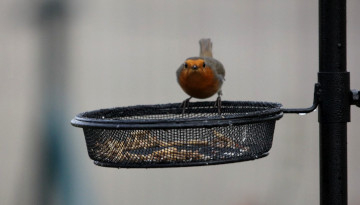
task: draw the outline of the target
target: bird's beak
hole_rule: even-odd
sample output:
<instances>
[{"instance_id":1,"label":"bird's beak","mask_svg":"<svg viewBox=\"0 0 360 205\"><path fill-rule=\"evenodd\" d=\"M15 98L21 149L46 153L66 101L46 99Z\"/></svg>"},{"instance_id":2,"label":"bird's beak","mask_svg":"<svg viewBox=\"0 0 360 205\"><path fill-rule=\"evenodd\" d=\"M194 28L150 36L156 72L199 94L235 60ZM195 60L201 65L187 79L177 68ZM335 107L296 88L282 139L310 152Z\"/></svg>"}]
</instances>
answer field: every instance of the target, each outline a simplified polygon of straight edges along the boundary
<instances>
[{"instance_id":1,"label":"bird's beak","mask_svg":"<svg viewBox=\"0 0 360 205\"><path fill-rule=\"evenodd\" d=\"M195 65L194 64L192 68L195 70L197 70L198 67Z\"/></svg>"}]
</instances>

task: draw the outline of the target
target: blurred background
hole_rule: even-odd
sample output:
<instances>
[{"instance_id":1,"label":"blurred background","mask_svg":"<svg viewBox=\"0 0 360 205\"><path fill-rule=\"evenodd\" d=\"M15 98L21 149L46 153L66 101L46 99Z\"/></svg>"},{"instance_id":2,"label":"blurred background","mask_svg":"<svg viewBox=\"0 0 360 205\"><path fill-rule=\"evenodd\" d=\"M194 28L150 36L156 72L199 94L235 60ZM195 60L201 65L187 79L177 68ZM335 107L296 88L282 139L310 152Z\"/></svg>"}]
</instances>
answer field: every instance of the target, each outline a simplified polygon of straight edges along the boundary
<instances>
[{"instance_id":1,"label":"blurred background","mask_svg":"<svg viewBox=\"0 0 360 205\"><path fill-rule=\"evenodd\" d=\"M37 204L85 204L89 205L106 204L169 204L292 205L319 204L319 186L318 131L317 112L305 116L285 115L276 125L273 147L268 157L254 161L224 165L188 168L154 169L114 169L95 166L88 156L82 130L71 126L70 121L77 113L96 109L141 104L155 104L181 102L187 97L176 82L175 71L185 58L198 55L199 51L198 39L205 37L213 40L214 57L220 60L226 68L226 81L223 87L223 100L253 100L281 102L286 108L311 106L313 98L313 87L317 80L318 62L318 2L314 0L228 1L202 0L197 1L135 0L104 0L100 1L82 0L1 0L0 5L0 149L0 204L8 205ZM360 109L352 106L352 123L348 124L348 173L349 205L360 204L360 162L359 137ZM351 88L360 90L360 0L348 0L348 40L348 69L351 73Z\"/></svg>"}]
</instances>

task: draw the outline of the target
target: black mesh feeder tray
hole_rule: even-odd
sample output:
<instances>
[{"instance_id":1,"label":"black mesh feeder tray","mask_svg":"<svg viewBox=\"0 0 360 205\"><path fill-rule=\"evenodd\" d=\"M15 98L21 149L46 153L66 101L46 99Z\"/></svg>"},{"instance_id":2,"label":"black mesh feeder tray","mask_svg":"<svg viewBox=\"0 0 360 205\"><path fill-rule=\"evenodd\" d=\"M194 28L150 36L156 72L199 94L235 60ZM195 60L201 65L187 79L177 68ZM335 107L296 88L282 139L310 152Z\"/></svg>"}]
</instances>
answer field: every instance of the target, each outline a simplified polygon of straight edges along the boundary
<instances>
[{"instance_id":1,"label":"black mesh feeder tray","mask_svg":"<svg viewBox=\"0 0 360 205\"><path fill-rule=\"evenodd\" d=\"M173 167L197 166L237 162L258 159L267 155L272 146L275 122L282 117L283 113L300 112L309 112L316 108L315 100L313 107L306 109L283 109L279 103L238 101L223 101L220 115L214 106L214 102L197 102L191 103L184 113L179 103L155 105L143 105L97 110L78 114L71 122L73 126L83 128L89 156L93 159L96 165L108 167L137 168Z\"/></svg>"}]
</instances>

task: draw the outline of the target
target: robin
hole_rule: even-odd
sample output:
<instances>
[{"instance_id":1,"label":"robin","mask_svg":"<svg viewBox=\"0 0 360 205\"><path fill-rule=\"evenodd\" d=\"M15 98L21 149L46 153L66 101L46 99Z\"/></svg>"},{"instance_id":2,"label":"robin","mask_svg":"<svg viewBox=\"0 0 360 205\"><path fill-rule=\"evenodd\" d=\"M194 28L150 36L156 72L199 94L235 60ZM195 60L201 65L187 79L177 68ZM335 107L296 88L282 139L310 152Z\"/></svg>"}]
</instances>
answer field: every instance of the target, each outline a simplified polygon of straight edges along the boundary
<instances>
[{"instance_id":1,"label":"robin","mask_svg":"<svg viewBox=\"0 0 360 205\"><path fill-rule=\"evenodd\" d=\"M179 67L176 73L177 75L177 80L181 87L190 97L183 101L181 105L183 108L183 114L186 107L188 107L190 99L193 97L195 98L202 99L208 98L212 96L216 93L218 93L218 96L215 105L218 109L220 115L221 103L221 97L222 93L221 88L224 81L225 70L221 62L213 58L212 51L212 43L210 39L200 39L199 43L200 45L200 56L187 58L183 64Z\"/></svg>"}]
</instances>

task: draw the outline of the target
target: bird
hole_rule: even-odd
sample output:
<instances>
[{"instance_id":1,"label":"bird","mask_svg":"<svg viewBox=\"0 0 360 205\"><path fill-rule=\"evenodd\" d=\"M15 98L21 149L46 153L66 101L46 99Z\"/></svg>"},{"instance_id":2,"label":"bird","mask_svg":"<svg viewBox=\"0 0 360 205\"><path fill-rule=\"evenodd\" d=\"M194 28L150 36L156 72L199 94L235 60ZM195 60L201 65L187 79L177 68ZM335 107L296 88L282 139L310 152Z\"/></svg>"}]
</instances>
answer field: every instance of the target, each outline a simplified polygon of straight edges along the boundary
<instances>
[{"instance_id":1,"label":"bird","mask_svg":"<svg viewBox=\"0 0 360 205\"><path fill-rule=\"evenodd\" d=\"M218 95L214 106L218 108L218 113L221 114L221 106L222 86L225 79L225 70L223 64L219 61L213 58L212 48L212 44L211 39L207 38L203 38L199 40L200 48L200 55L197 57L190 57L185 60L176 71L177 80L180 86L184 92L190 96L190 97L184 100L181 105L184 114L186 107L189 107L189 102L191 98L205 99L210 97L217 93Z\"/></svg>"}]
</instances>

